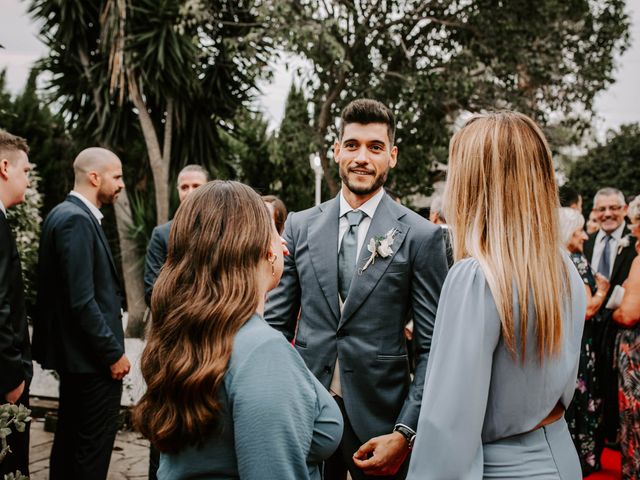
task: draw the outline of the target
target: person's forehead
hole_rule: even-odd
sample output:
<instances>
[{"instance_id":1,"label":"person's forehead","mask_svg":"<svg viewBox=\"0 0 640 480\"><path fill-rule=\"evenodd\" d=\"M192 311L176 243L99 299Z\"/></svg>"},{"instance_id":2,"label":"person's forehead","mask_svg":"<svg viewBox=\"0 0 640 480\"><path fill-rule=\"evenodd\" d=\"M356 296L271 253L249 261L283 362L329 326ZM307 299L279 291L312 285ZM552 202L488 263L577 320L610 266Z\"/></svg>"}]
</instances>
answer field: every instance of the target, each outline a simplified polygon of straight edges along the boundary
<instances>
[{"instance_id":1,"label":"person's forehead","mask_svg":"<svg viewBox=\"0 0 640 480\"><path fill-rule=\"evenodd\" d=\"M622 203L620 198L617 194L614 194L610 195L599 195L596 199L596 205L612 205L610 204L622 205Z\"/></svg>"},{"instance_id":2,"label":"person's forehead","mask_svg":"<svg viewBox=\"0 0 640 480\"><path fill-rule=\"evenodd\" d=\"M347 140L357 140L365 142L368 141L380 141L388 144L390 141L388 134L388 129L386 123L370 123L366 124L356 123L349 123L345 125L342 140L343 142Z\"/></svg>"},{"instance_id":3,"label":"person's forehead","mask_svg":"<svg viewBox=\"0 0 640 480\"><path fill-rule=\"evenodd\" d=\"M178 184L195 183L206 183L206 178L203 173L195 171L188 171L180 174L178 178Z\"/></svg>"}]
</instances>

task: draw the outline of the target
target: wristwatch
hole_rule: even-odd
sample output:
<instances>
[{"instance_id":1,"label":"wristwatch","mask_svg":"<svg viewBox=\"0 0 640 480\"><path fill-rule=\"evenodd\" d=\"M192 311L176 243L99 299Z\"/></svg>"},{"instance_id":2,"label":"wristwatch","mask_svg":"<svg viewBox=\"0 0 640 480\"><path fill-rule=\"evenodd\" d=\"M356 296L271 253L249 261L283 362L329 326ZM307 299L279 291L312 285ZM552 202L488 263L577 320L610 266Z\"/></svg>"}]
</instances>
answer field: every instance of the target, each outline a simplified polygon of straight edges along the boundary
<instances>
[{"instance_id":1,"label":"wristwatch","mask_svg":"<svg viewBox=\"0 0 640 480\"><path fill-rule=\"evenodd\" d=\"M404 437L408 444L410 450L412 449L416 438L416 434L413 430L406 426L401 424L395 426L393 431L400 433Z\"/></svg>"}]
</instances>

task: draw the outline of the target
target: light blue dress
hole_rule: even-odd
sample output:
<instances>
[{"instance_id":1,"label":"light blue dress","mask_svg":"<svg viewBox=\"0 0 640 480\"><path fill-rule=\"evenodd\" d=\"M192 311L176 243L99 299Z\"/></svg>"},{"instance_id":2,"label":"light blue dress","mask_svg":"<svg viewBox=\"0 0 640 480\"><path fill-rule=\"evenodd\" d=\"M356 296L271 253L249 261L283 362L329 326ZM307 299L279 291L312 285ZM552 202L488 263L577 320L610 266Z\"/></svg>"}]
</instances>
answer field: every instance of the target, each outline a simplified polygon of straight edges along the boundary
<instances>
[{"instance_id":1,"label":"light blue dress","mask_svg":"<svg viewBox=\"0 0 640 480\"><path fill-rule=\"evenodd\" d=\"M327 391L308 370L300 356L281 334L273 329L259 315L254 315L238 332L235 338L229 368L224 379L224 386L219 396L223 409L220 426L202 446L187 446L177 454L161 454L158 480L205 479L290 480L320 479L319 464L337 449L342 435L343 421L338 406Z\"/></svg>"},{"instance_id":2,"label":"light blue dress","mask_svg":"<svg viewBox=\"0 0 640 480\"><path fill-rule=\"evenodd\" d=\"M567 408L574 393L586 306L586 297L582 280L567 255L565 262L570 279L571 299L564 299L562 345L558 355L539 362L536 348L535 321L529 321L527 331L527 355L525 361L514 360L502 340L500 321L496 306L482 270L475 259L465 259L455 264L450 271L441 294L414 449L411 458L408 480L465 480L489 478L510 478L578 480L582 478L579 461L564 419L531 432L552 410L559 401ZM515 303L516 332L519 332L517 297Z\"/></svg>"}]
</instances>

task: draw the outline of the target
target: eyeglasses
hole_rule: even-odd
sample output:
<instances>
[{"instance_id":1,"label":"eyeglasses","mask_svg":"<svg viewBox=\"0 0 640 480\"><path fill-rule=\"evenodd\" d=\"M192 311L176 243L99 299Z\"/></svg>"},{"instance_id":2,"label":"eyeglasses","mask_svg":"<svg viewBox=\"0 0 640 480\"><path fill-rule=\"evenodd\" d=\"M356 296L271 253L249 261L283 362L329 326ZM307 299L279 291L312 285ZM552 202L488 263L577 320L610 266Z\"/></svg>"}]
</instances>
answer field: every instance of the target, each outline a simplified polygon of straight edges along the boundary
<instances>
[{"instance_id":1,"label":"eyeglasses","mask_svg":"<svg viewBox=\"0 0 640 480\"><path fill-rule=\"evenodd\" d=\"M620 205L614 205L612 206L605 207L601 207L594 209L594 210L599 213L604 213L608 210L612 212L617 212L619 211L624 207Z\"/></svg>"}]
</instances>

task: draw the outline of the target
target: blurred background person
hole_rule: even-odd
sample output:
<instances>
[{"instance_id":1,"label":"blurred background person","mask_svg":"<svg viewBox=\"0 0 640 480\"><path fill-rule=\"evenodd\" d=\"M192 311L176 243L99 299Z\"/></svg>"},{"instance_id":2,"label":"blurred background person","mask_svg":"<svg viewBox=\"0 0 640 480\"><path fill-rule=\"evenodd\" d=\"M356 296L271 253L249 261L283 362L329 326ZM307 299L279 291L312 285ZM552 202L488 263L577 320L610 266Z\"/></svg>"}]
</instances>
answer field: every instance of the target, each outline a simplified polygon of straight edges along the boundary
<instances>
[{"instance_id":1,"label":"blurred background person","mask_svg":"<svg viewBox=\"0 0 640 480\"><path fill-rule=\"evenodd\" d=\"M599 231L600 226L599 223L597 219L597 214L594 210L590 210L588 218L586 224L586 234L591 235Z\"/></svg>"},{"instance_id":2,"label":"blurred background person","mask_svg":"<svg viewBox=\"0 0 640 480\"><path fill-rule=\"evenodd\" d=\"M609 289L609 282L601 273L594 274L583 252L583 246L588 237L584 229L584 218L578 210L568 207L564 207L559 209L559 222L562 245L566 248L584 283L587 297L587 307L581 347L579 368L574 397L565 415L580 461L583 475L585 476L600 469L599 459L596 455L595 444L596 434L602 423L602 400L600 392L596 367L599 336L599 328L595 327L596 317L603 304Z\"/></svg>"},{"instance_id":3,"label":"blurred background person","mask_svg":"<svg viewBox=\"0 0 640 480\"><path fill-rule=\"evenodd\" d=\"M451 232L447 224L444 212L444 203L442 195L434 195L431 200L431 204L429 214L429 220L433 223L440 226L443 230L447 261L449 267L453 266L453 254Z\"/></svg>"},{"instance_id":4,"label":"blurred background person","mask_svg":"<svg viewBox=\"0 0 640 480\"><path fill-rule=\"evenodd\" d=\"M622 284L627 278L632 262L636 255L634 247L628 239L629 233L625 220L627 205L623 193L616 188L606 187L597 191L594 197L593 206L600 228L596 233L590 235L584 246L584 253L590 264L595 270L610 280L610 289L604 301L605 307L615 287ZM613 448L617 442L619 420L618 403L618 379L617 364L615 360L618 325L611 320L611 310L601 309L600 335L598 365L600 383L603 390L603 405L604 418L601 429L596 436L596 456L599 458L607 440Z\"/></svg>"},{"instance_id":5,"label":"blurred background person","mask_svg":"<svg viewBox=\"0 0 640 480\"><path fill-rule=\"evenodd\" d=\"M582 212L582 197L575 189L568 185L564 185L559 188L559 194L560 206L563 207L573 208L579 212Z\"/></svg>"},{"instance_id":6,"label":"blurred background person","mask_svg":"<svg viewBox=\"0 0 640 480\"><path fill-rule=\"evenodd\" d=\"M621 328L618 335L618 353L617 357L619 380L620 442L622 458L622 480L628 480L640 478L640 257L636 257L633 262L627 279L624 284L625 292L620 307L613 312L613 319ZM636 239L640 239L640 195L629 204L628 215L631 223L630 228L631 233Z\"/></svg>"},{"instance_id":7,"label":"blurred background person","mask_svg":"<svg viewBox=\"0 0 640 480\"><path fill-rule=\"evenodd\" d=\"M191 478L239 478L269 480L320 480L319 464L338 447L343 427L340 411L330 395L306 367L302 359L280 333L270 327L262 318L266 293L277 285L283 272L283 260L286 250L263 201L251 188L237 182L215 181L197 189L180 207L172 224L167 261L157 280L152 299L153 320L141 363L147 389L133 413L135 425L162 453L157 478L175 480Z\"/></svg>"},{"instance_id":8,"label":"blurred background person","mask_svg":"<svg viewBox=\"0 0 640 480\"><path fill-rule=\"evenodd\" d=\"M153 230L146 252L144 273L145 301L148 307L150 306L153 289L157 276L167 257L169 234L172 222L171 220L164 224L156 226ZM184 201L191 192L209 181L209 172L200 165L191 164L185 166L178 174L176 186L178 193L180 204ZM150 462L150 469L154 466L155 462ZM150 480L154 478L150 471Z\"/></svg>"},{"instance_id":9,"label":"blurred background person","mask_svg":"<svg viewBox=\"0 0 640 480\"><path fill-rule=\"evenodd\" d=\"M263 195L262 198L269 210L272 216L277 230L280 235L282 235L284 230L284 226L287 216L287 209L283 201L276 196L272 195Z\"/></svg>"}]
</instances>

